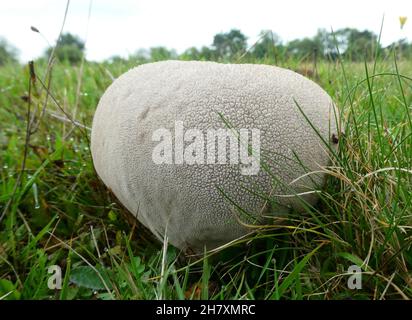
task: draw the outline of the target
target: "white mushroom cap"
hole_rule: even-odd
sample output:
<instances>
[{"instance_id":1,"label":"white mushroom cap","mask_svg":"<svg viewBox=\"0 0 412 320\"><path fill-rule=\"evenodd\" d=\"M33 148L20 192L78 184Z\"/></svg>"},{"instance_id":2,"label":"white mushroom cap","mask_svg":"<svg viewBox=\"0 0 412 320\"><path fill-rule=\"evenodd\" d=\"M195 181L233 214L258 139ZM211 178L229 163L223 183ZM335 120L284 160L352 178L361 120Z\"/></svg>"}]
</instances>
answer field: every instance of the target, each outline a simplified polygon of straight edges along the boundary
<instances>
[{"instance_id":1,"label":"white mushroom cap","mask_svg":"<svg viewBox=\"0 0 412 320\"><path fill-rule=\"evenodd\" d=\"M316 194L309 193L301 197L283 197L278 195L306 192L322 185L324 174L311 174L291 184L296 179L308 172L319 171L320 167L328 165L330 158L328 150L319 135L329 144L332 134L337 135L337 113L329 95L312 81L292 71L272 66L243 64L223 64L208 62L166 61L142 65L127 72L113 82L101 98L94 117L91 141L91 150L96 171L105 184L110 188L122 204L156 235L162 240L166 230L170 242L179 248L202 251L205 245L209 250L245 234L250 230L239 222L237 205L258 218L263 214L280 214L287 206L302 211L302 198L310 204L317 202ZM209 129L228 129L222 116L236 129L260 129L260 158L266 163L275 179L262 167L257 175L243 175L238 164L156 164L152 159L153 149L160 143L152 139L154 131L163 127L174 133L176 121L181 121L186 129L197 129L204 133ZM279 202L279 207L268 209L266 200L256 194L270 195ZM249 224L250 219L244 219L241 214L239 219Z\"/></svg>"}]
</instances>

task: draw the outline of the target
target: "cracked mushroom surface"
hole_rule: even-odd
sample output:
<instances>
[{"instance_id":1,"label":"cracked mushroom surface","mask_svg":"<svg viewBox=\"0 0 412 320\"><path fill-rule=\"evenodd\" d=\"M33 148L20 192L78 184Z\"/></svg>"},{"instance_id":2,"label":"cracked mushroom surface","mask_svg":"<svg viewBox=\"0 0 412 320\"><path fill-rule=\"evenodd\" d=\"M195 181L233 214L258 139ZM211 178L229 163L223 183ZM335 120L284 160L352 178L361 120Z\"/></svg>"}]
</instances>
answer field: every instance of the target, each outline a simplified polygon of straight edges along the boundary
<instances>
[{"instance_id":1,"label":"cracked mushroom surface","mask_svg":"<svg viewBox=\"0 0 412 320\"><path fill-rule=\"evenodd\" d=\"M161 240L166 233L171 244L183 250L202 252L205 248L212 249L251 232L247 225L265 222L266 216L282 215L292 210L304 213L303 201L314 205L318 196L313 191L322 187L325 176L319 170L330 163L330 150L337 147L337 125L338 113L329 95L316 83L292 71L273 66L244 64L223 64L211 62L181 61L166 61L141 65L128 71L113 82L101 98L93 119L91 148L95 169L105 185L111 189L120 202ZM242 145L248 147L246 153L251 163L241 162ZM160 163L153 158L160 147L164 162ZM212 138L223 131L232 133L222 140ZM240 137L241 130L248 133L244 142ZM258 146L254 151L253 137ZM226 142L226 146L216 145L220 142Z\"/></svg>"}]
</instances>

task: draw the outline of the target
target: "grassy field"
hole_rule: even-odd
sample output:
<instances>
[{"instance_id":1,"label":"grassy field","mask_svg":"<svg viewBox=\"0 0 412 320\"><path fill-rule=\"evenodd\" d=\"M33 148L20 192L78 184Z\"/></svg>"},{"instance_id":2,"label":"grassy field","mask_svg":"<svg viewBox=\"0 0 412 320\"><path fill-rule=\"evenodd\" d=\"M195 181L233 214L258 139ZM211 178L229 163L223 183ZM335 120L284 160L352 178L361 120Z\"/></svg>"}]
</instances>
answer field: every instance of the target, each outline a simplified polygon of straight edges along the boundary
<instances>
[{"instance_id":1,"label":"grassy field","mask_svg":"<svg viewBox=\"0 0 412 320\"><path fill-rule=\"evenodd\" d=\"M313 78L333 97L341 112L344 132L339 139L339 150L327 171L328 178L319 203L304 215L291 215L281 227L274 225L260 228L249 238L238 241L224 250L205 254L203 258L187 260L175 248L156 242L150 233L128 216L99 180L94 171L89 148L90 128L94 111L101 95L113 80L135 63L101 64L86 62L78 67L56 63L48 77L46 64L36 64L31 72L28 66L7 65L0 68L0 299L310 299L412 299L412 124L411 113L412 91L412 63L388 58L365 64L348 62L319 63ZM362 289L348 289L348 267L358 265L362 270ZM48 289L49 269L51 265L60 265L63 279L61 289ZM299 61L284 61L281 66L296 69ZM271 61L251 61L255 63L271 63Z\"/></svg>"}]
</instances>

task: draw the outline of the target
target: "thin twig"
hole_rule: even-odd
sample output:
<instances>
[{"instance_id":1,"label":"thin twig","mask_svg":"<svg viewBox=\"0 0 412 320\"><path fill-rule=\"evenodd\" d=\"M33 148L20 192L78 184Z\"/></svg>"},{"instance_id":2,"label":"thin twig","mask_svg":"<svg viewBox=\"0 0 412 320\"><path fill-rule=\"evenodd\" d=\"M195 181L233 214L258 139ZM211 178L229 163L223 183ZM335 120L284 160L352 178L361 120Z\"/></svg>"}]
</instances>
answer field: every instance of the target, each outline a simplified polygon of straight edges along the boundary
<instances>
[{"instance_id":1,"label":"thin twig","mask_svg":"<svg viewBox=\"0 0 412 320\"><path fill-rule=\"evenodd\" d=\"M79 69L77 85L76 92L76 99L73 114L73 119L76 119L77 112L80 101L81 89L82 84L83 72L85 60L85 56L84 49L82 52L80 68ZM88 17L86 29L86 33L84 41L84 45L86 46L88 38L89 25L91 16L92 4L92 0L90 0L89 4Z\"/></svg>"},{"instance_id":2,"label":"thin twig","mask_svg":"<svg viewBox=\"0 0 412 320\"><path fill-rule=\"evenodd\" d=\"M44 82L48 81L47 82L46 96L41 113L34 127L33 132L37 131L38 128L41 120L47 107L50 89L51 81L51 73L54 61L56 49L58 48L62 35L66 21L67 16L70 3L70 0L67 0L65 11L62 24L60 30L57 41L56 40L56 45L53 47L49 57L45 75L44 76ZM35 114L34 112L32 118L32 119L29 121L34 122ZM43 93L41 89L40 94Z\"/></svg>"}]
</instances>

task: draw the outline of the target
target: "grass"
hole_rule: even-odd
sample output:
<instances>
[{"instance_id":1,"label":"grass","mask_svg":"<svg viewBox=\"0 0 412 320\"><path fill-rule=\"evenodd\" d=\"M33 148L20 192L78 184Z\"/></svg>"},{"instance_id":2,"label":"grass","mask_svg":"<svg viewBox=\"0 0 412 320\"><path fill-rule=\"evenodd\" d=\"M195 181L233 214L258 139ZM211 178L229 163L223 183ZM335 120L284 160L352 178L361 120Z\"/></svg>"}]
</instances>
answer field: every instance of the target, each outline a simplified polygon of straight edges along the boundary
<instances>
[{"instance_id":1,"label":"grass","mask_svg":"<svg viewBox=\"0 0 412 320\"><path fill-rule=\"evenodd\" d=\"M134 63L99 64L86 61L83 67L57 63L53 66L51 76L46 75L47 66L41 63L34 65L34 69L12 64L0 67L0 249L0 299L313 299L412 299L412 196L412 126L411 115L412 85L412 62L377 57L374 62L364 64L351 62L319 63L316 81L331 95L341 111L343 132L339 139L339 150L333 157L331 166L324 169L328 177L316 207L308 207L305 215L292 214L280 225L273 224L260 228L250 237L236 241L222 250L206 253L200 259L187 259L167 242L161 244L154 240L151 234L129 216L97 178L90 156L89 141L92 117L99 98L112 80L130 68ZM362 290L348 289L348 267L358 265L362 270ZM57 264L62 271L62 289L48 289L49 267ZM299 61L282 61L281 66L292 68L299 66ZM64 115L76 119L76 125ZM252 63L274 63L267 60Z\"/></svg>"}]
</instances>

